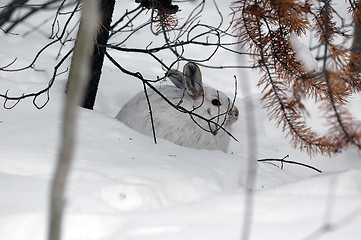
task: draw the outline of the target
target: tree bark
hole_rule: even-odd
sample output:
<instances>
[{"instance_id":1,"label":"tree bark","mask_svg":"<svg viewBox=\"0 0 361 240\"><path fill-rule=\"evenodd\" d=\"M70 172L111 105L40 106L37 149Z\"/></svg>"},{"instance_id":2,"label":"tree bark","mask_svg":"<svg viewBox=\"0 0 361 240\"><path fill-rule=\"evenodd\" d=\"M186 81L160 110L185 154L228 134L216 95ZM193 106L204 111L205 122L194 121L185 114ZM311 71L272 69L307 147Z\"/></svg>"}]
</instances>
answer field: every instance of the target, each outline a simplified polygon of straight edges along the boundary
<instances>
[{"instance_id":1,"label":"tree bark","mask_svg":"<svg viewBox=\"0 0 361 240\"><path fill-rule=\"evenodd\" d=\"M109 37L109 31L115 4L115 0L102 0L100 4L100 11L101 23L98 28L97 36L93 45L93 52L91 62L91 71L90 76L87 83L87 86L82 105L82 107L89 109L93 109L95 102L99 84L104 60L104 54L105 48L98 45L103 45L107 44Z\"/></svg>"},{"instance_id":2,"label":"tree bark","mask_svg":"<svg viewBox=\"0 0 361 240\"><path fill-rule=\"evenodd\" d=\"M75 143L77 116L77 109L81 100L86 80L89 74L90 59L90 55L93 36L95 35L98 24L97 0L83 0L83 5L81 19L71 64L69 76L67 93L64 110L61 142L61 146L58 157L57 163L51 188L50 203L49 225L48 240L60 240L61 238L64 201L65 189L71 166Z\"/></svg>"},{"instance_id":3,"label":"tree bark","mask_svg":"<svg viewBox=\"0 0 361 240\"><path fill-rule=\"evenodd\" d=\"M355 60L358 62L351 62L351 66L353 71L357 72L361 72L361 66L360 68L361 58L361 24L360 20L356 19L354 21L354 26L353 41L351 49L351 53L352 53L359 57Z\"/></svg>"},{"instance_id":4,"label":"tree bark","mask_svg":"<svg viewBox=\"0 0 361 240\"><path fill-rule=\"evenodd\" d=\"M351 48L351 53L358 57L356 58L358 59L353 59L350 64L351 68L352 71L361 73L361 66L360 68L361 60L361 19L356 15L354 18L354 23L353 42ZM358 0L357 3L359 7L361 3L361 0Z\"/></svg>"}]
</instances>

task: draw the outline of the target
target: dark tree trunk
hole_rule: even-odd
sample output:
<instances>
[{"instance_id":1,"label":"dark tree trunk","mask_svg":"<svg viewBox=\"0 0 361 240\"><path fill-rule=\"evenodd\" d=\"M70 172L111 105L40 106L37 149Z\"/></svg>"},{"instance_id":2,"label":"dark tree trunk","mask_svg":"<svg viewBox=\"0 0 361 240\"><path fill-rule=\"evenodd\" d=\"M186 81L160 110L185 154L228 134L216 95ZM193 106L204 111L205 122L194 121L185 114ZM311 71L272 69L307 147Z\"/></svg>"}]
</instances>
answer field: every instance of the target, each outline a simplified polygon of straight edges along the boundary
<instances>
[{"instance_id":1,"label":"dark tree trunk","mask_svg":"<svg viewBox=\"0 0 361 240\"><path fill-rule=\"evenodd\" d=\"M354 24L353 42L352 44L351 51L352 53L358 56L358 58L354 61L358 61L356 62L357 63L351 62L351 67L353 71L357 72L361 72L360 66L361 60L361 24L360 20L356 19L354 21L355 26Z\"/></svg>"},{"instance_id":2,"label":"dark tree trunk","mask_svg":"<svg viewBox=\"0 0 361 240\"><path fill-rule=\"evenodd\" d=\"M101 24L98 29L98 32L93 46L94 46L91 63L91 74L89 78L83 100L82 107L89 109L93 109L95 102L97 92L104 60L104 54L105 48L98 45L103 45L107 44L109 37L109 31L115 3L115 0L101 0L100 6Z\"/></svg>"}]
</instances>

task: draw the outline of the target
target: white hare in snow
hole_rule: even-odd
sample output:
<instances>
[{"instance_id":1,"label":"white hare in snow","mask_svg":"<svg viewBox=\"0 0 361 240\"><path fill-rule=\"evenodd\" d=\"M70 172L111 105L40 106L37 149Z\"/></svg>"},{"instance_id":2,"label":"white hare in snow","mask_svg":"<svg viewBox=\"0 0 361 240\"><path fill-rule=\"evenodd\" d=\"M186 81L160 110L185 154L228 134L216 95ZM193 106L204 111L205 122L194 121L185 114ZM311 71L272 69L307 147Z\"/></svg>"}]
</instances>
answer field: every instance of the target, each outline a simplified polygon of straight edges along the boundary
<instances>
[{"instance_id":1,"label":"white hare in snow","mask_svg":"<svg viewBox=\"0 0 361 240\"><path fill-rule=\"evenodd\" d=\"M182 72L173 69L168 72L168 76L175 86L166 85L156 88L160 93L176 106L182 109L194 113L194 115L180 111L176 109L168 103L152 89L148 89L147 92L151 106L156 137L164 139L179 145L199 149L220 150L226 152L229 145L230 137L228 133L221 128L230 131L230 127L238 118L238 110L226 95L210 87L203 86L201 73L199 67L194 63L190 62L185 65ZM131 128L146 135L152 136L152 126L147 99L143 90L127 102L117 115L116 118Z\"/></svg>"}]
</instances>

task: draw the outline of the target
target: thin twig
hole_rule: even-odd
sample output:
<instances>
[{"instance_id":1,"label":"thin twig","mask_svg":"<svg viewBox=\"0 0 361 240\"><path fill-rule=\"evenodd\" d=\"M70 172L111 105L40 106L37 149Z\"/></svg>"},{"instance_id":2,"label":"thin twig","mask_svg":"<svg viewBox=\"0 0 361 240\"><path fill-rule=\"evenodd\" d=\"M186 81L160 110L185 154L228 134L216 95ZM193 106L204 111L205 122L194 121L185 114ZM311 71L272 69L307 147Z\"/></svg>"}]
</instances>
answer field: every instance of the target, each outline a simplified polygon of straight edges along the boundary
<instances>
[{"instance_id":1,"label":"thin twig","mask_svg":"<svg viewBox=\"0 0 361 240\"><path fill-rule=\"evenodd\" d=\"M285 163L291 164L298 165L308 168L309 168L320 173L322 173L322 171L314 167L307 164L302 163L294 161L286 160L284 160L290 156L288 155L285 156L285 157L281 159L270 158L260 159L256 161L263 162L280 162L282 165L281 164L281 169L283 169L283 165Z\"/></svg>"}]
</instances>

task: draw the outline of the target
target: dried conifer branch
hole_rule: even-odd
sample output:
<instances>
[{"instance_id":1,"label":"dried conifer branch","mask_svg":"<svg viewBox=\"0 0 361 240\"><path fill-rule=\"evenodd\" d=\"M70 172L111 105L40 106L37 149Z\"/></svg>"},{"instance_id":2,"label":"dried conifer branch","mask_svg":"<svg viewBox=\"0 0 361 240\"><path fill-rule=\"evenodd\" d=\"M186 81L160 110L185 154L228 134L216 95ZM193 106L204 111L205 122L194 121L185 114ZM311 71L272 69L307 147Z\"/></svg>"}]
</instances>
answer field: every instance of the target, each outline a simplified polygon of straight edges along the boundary
<instances>
[{"instance_id":1,"label":"dried conifer branch","mask_svg":"<svg viewBox=\"0 0 361 240\"><path fill-rule=\"evenodd\" d=\"M332 7L329 0L321 1L301 1L297 0L283 1L257 0L250 1L242 0L234 2L234 9L238 17L234 22L240 41L244 41L247 46L264 74L258 83L263 89L263 94L262 100L269 113L269 117L276 120L278 124L290 135L294 147L305 148L309 154L321 153L330 155L351 144L360 149L360 143L361 134L355 129L361 129L354 124L352 116L345 107L353 93L359 89L360 79L355 77L355 73L350 66L349 62L357 58L348 51L335 43L335 39L348 37L344 29L344 20ZM291 45L290 38L291 34L299 36L313 29L316 37L324 51L323 69L306 69L296 56L296 52ZM321 135L315 133L306 123L305 116L308 111L302 102L304 97L311 98L323 103L327 107L326 116L330 124L331 134ZM342 23L339 27L333 19L334 15L340 19ZM353 2L353 9L357 9L357 5Z\"/></svg>"},{"instance_id":2,"label":"dried conifer branch","mask_svg":"<svg viewBox=\"0 0 361 240\"><path fill-rule=\"evenodd\" d=\"M321 9L322 19L324 22L321 27L323 33L320 37L324 45L323 71L324 73L325 79L327 86L328 94L331 107L335 117L337 119L337 123L342 130L344 137L341 139L346 138L347 143L351 140L349 134L344 125L334 99L334 96L331 84L330 79L329 73L327 67L327 62L328 46L330 39L332 36L332 31L330 27L330 17L331 19L330 12L330 5L328 0L324 1L324 7ZM346 144L338 142L341 148L341 144Z\"/></svg>"},{"instance_id":3,"label":"dried conifer branch","mask_svg":"<svg viewBox=\"0 0 361 240\"><path fill-rule=\"evenodd\" d=\"M204 67L217 68L258 68L264 73L258 84L263 90L263 103L269 112L269 116L290 135L292 144L312 154L320 153L330 155L349 146L355 146L360 149L361 128L347 108L348 100L353 94L361 89L360 73L361 65L360 55L355 51L359 48L355 46L350 50L334 41L340 38L347 40L349 36L346 30L350 26L332 7L331 1L302 0L241 0L234 3L231 23L227 24L215 0L213 3L220 22L213 26L202 22L201 15L206 1L201 1L185 19L178 19L173 2L168 0L147 1L137 0L139 4L132 10L126 10L120 18L115 20L110 30L110 36L117 36L116 43L98 46L118 51L150 56L161 68L167 71L179 61L193 61ZM72 19L79 10L78 6L67 12L65 8L67 1L59 0L57 4L52 4L47 7L57 9L51 25L53 40L36 54L33 61L25 68L13 69L11 63L0 69L0 71L15 71L32 68L45 50L58 44L61 48L73 40L69 31L77 26ZM322 68L314 69L306 69L301 60L297 58L290 39L291 34L301 37L309 31L315 31L316 47L313 51L318 52L317 60L323 63ZM304 103L305 98L312 99L320 103L330 126L330 131L322 136L309 127L306 120L308 112ZM207 63L221 50L234 54L248 54L256 63L252 66L233 65L214 66ZM29 97L36 99L41 94L47 94L57 75L59 64L54 70L54 74L47 87L37 93L25 94L15 97L9 96L9 91L1 95L5 100L5 105ZM133 47L131 43L138 33L149 30L157 37L161 38L162 43L142 42L142 46ZM209 54L201 58L190 55L187 49L191 46L203 47ZM349 0L350 10L355 19L361 19L359 2ZM136 74L136 76L148 86L161 79L146 79ZM250 51L244 52L236 50L239 44L247 46ZM142 13L146 13L147 19L141 22L135 20L142 17ZM162 58L165 53L173 59L167 62ZM135 71L127 70L123 72L133 76ZM66 18L65 25L61 25L60 17ZM29 10L41 7L28 5ZM239 30L232 33L232 26ZM340 20L341 24L339 27L335 19Z\"/></svg>"},{"instance_id":4,"label":"dried conifer branch","mask_svg":"<svg viewBox=\"0 0 361 240\"><path fill-rule=\"evenodd\" d=\"M241 13L242 17L237 23L240 30L239 36L245 40L250 39L248 43L251 48L251 52L255 53L257 60L265 74L258 84L264 86L265 95L262 99L269 110L271 120L275 118L279 125L282 125L283 130L288 129L292 137L291 141L295 145L300 145L301 148L306 147L308 152L312 152L317 150L323 153L328 151L323 141L324 139L318 136L308 128L302 118L302 114L296 106L296 99L291 99L287 96L292 82L297 76L302 74L299 63L295 60L294 55L288 41L284 36L294 31L302 33L302 28L305 21L303 14L301 19L291 20L293 19L285 19L281 12L275 12L276 7L272 6L268 6L269 14L258 8L262 7L257 5L257 1L253 4L248 1L238 1L237 3L242 4ZM298 21L302 23L294 27L289 23ZM283 21L272 25L271 23L278 20ZM271 5L274 2L267 2ZM284 78L284 82L279 80Z\"/></svg>"},{"instance_id":5,"label":"dried conifer branch","mask_svg":"<svg viewBox=\"0 0 361 240\"><path fill-rule=\"evenodd\" d=\"M329 30L329 26L333 26L335 24L328 24L332 21L329 19L333 16L330 15L331 10L330 1L324 1L324 6L321 13L323 15L324 27L323 35L322 37L324 41L324 53L323 70L325 79L327 86L330 107L333 113L334 114L328 114L328 119L329 117L331 123L332 131L335 137L335 144L336 150L343 148L351 143L361 149L361 145L355 140L355 134L357 137L357 133L352 135L351 130L348 126L347 122L352 122L353 119L350 113L344 108L345 102L336 100L334 96L340 95L346 91L346 96L351 93L348 92L346 87L342 86L339 92L337 88L337 84L331 82L332 80L337 82L337 79L332 79L332 75L330 75L327 66L327 58L326 58L329 48L328 46L332 37L332 36L335 31L333 29ZM330 52L331 60L338 61L343 61L343 59L338 59L338 56L333 56ZM329 51L335 51L336 46L331 46ZM341 55L342 53L339 49L336 55ZM346 64L341 64L339 65L343 66ZM344 69L339 69L340 72Z\"/></svg>"}]
</instances>

